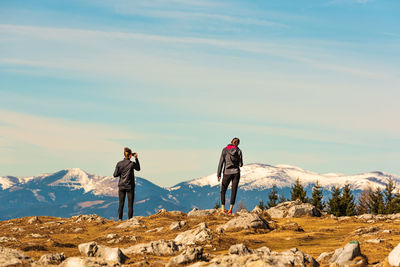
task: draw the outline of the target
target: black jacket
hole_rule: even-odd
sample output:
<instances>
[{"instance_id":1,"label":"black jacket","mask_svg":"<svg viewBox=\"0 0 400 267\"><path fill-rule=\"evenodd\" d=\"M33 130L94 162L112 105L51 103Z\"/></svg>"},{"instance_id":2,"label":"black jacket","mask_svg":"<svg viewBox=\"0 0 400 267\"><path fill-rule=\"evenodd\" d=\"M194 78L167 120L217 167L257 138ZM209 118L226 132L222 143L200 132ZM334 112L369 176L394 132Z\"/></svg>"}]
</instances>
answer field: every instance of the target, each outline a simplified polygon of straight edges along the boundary
<instances>
[{"instance_id":1,"label":"black jacket","mask_svg":"<svg viewBox=\"0 0 400 267\"><path fill-rule=\"evenodd\" d=\"M135 185L135 181L134 170L140 171L140 166L139 161L136 157L135 163L129 159L125 158L117 163L114 173L113 177L120 177L119 181L118 186L121 189L134 189Z\"/></svg>"},{"instance_id":2,"label":"black jacket","mask_svg":"<svg viewBox=\"0 0 400 267\"><path fill-rule=\"evenodd\" d=\"M222 172L225 174L233 174L240 173L240 169L243 165L242 151L237 147L230 144L222 150L222 151L218 167L217 176L220 177Z\"/></svg>"}]
</instances>

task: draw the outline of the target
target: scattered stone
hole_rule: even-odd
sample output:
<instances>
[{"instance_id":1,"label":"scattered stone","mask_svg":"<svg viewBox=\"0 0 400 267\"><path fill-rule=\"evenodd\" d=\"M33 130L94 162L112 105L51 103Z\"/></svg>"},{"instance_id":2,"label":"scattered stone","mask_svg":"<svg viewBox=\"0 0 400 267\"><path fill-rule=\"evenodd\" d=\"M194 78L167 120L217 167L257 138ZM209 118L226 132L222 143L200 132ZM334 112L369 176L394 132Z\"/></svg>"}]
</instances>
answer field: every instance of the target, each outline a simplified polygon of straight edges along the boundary
<instances>
[{"instance_id":1,"label":"scattered stone","mask_svg":"<svg viewBox=\"0 0 400 267\"><path fill-rule=\"evenodd\" d=\"M169 256L174 254L182 250L183 249L183 245L172 240L159 240L157 241L153 241L149 243L140 244L123 249L124 253L127 254L151 254L159 256Z\"/></svg>"},{"instance_id":2,"label":"scattered stone","mask_svg":"<svg viewBox=\"0 0 400 267\"><path fill-rule=\"evenodd\" d=\"M180 216L183 216L187 214L181 211L169 211L169 213Z\"/></svg>"},{"instance_id":3,"label":"scattered stone","mask_svg":"<svg viewBox=\"0 0 400 267\"><path fill-rule=\"evenodd\" d=\"M329 263L333 263L338 265L342 265L347 264L351 261L356 257L361 256L361 254L360 245L358 241L351 241L351 242L346 245L346 246L342 248L336 249L332 257L330 258Z\"/></svg>"},{"instance_id":4,"label":"scattered stone","mask_svg":"<svg viewBox=\"0 0 400 267\"><path fill-rule=\"evenodd\" d=\"M0 237L0 243L5 242L16 242L19 241L15 238L11 237L11 238L3 236L4 237Z\"/></svg>"},{"instance_id":5,"label":"scattered stone","mask_svg":"<svg viewBox=\"0 0 400 267\"><path fill-rule=\"evenodd\" d=\"M64 253L56 253L54 254L50 254L42 255L38 262L38 263L46 265L57 265L64 261L65 260L65 256Z\"/></svg>"},{"instance_id":6,"label":"scattered stone","mask_svg":"<svg viewBox=\"0 0 400 267\"><path fill-rule=\"evenodd\" d=\"M235 244L237 245L232 245L229 250L229 254L233 255L238 255L242 256L245 255L252 254L252 251L247 248L248 247L243 244Z\"/></svg>"},{"instance_id":7,"label":"scattered stone","mask_svg":"<svg viewBox=\"0 0 400 267\"><path fill-rule=\"evenodd\" d=\"M281 203L276 206L271 208L266 211L272 218L298 217L307 216L313 216L320 217L321 215L320 211L313 206L312 204L308 203L303 203L299 200L295 200L297 201L290 201Z\"/></svg>"},{"instance_id":8,"label":"scattered stone","mask_svg":"<svg viewBox=\"0 0 400 267\"><path fill-rule=\"evenodd\" d=\"M102 258L96 257L69 257L58 266L63 267L111 267L120 266L120 264L114 262L110 262Z\"/></svg>"},{"instance_id":9,"label":"scattered stone","mask_svg":"<svg viewBox=\"0 0 400 267\"><path fill-rule=\"evenodd\" d=\"M372 227L363 227L359 228L354 231L354 234L359 235L369 234L378 232L379 230L379 228L371 226Z\"/></svg>"},{"instance_id":10,"label":"scattered stone","mask_svg":"<svg viewBox=\"0 0 400 267\"><path fill-rule=\"evenodd\" d=\"M378 244L383 242L385 241L379 238L375 238L377 239L370 239L365 241L368 243Z\"/></svg>"},{"instance_id":11,"label":"scattered stone","mask_svg":"<svg viewBox=\"0 0 400 267\"><path fill-rule=\"evenodd\" d=\"M196 208L193 208L187 215L187 216L192 217L198 217L209 216L214 214L218 212L218 210L216 209L212 209L200 210Z\"/></svg>"},{"instance_id":12,"label":"scattered stone","mask_svg":"<svg viewBox=\"0 0 400 267\"><path fill-rule=\"evenodd\" d=\"M141 225L141 221L137 218L136 217L132 217L132 218L122 223L115 227L118 228L132 228L137 227Z\"/></svg>"},{"instance_id":13,"label":"scattered stone","mask_svg":"<svg viewBox=\"0 0 400 267\"><path fill-rule=\"evenodd\" d=\"M173 265L171 266L186 264L194 262L203 259L203 248L201 247L196 247L192 248L188 248L184 250L181 254L175 257L171 258L168 265Z\"/></svg>"},{"instance_id":14,"label":"scattered stone","mask_svg":"<svg viewBox=\"0 0 400 267\"><path fill-rule=\"evenodd\" d=\"M232 219L226 223L217 227L217 232L221 232L221 230L228 230L228 231L232 230L253 229L269 229L269 225L268 224L262 217L257 214L253 213L242 213Z\"/></svg>"},{"instance_id":15,"label":"scattered stone","mask_svg":"<svg viewBox=\"0 0 400 267\"><path fill-rule=\"evenodd\" d=\"M341 221L346 221L351 220L352 217L348 216L340 216L342 217L338 217L338 221L343 222Z\"/></svg>"},{"instance_id":16,"label":"scattered stone","mask_svg":"<svg viewBox=\"0 0 400 267\"><path fill-rule=\"evenodd\" d=\"M165 228L161 227L156 228L152 229L146 231L146 233L156 232L160 232Z\"/></svg>"},{"instance_id":17,"label":"scattered stone","mask_svg":"<svg viewBox=\"0 0 400 267\"><path fill-rule=\"evenodd\" d=\"M392 266L400 266L400 243L389 253L388 258L388 263Z\"/></svg>"},{"instance_id":18,"label":"scattered stone","mask_svg":"<svg viewBox=\"0 0 400 267\"><path fill-rule=\"evenodd\" d=\"M395 213L397 214L393 214L387 215L389 219L390 218L392 220L400 219L400 213Z\"/></svg>"},{"instance_id":19,"label":"scattered stone","mask_svg":"<svg viewBox=\"0 0 400 267\"><path fill-rule=\"evenodd\" d=\"M85 230L82 228L75 228L73 231L75 233L82 232Z\"/></svg>"},{"instance_id":20,"label":"scattered stone","mask_svg":"<svg viewBox=\"0 0 400 267\"><path fill-rule=\"evenodd\" d=\"M35 238L44 238L45 236L40 234L32 233L28 236Z\"/></svg>"},{"instance_id":21,"label":"scattered stone","mask_svg":"<svg viewBox=\"0 0 400 267\"><path fill-rule=\"evenodd\" d=\"M194 229L190 230L180 233L174 240L175 242L184 244L185 245L193 245L200 242L204 242L212 239L211 229L210 231L205 223L201 223Z\"/></svg>"},{"instance_id":22,"label":"scattered stone","mask_svg":"<svg viewBox=\"0 0 400 267\"><path fill-rule=\"evenodd\" d=\"M386 230L382 230L382 234L391 234L392 232L392 230L388 229L384 229Z\"/></svg>"},{"instance_id":23,"label":"scattered stone","mask_svg":"<svg viewBox=\"0 0 400 267\"><path fill-rule=\"evenodd\" d=\"M282 231L283 230L287 230L300 232L304 232L304 229L299 225L295 222L289 222L281 226Z\"/></svg>"},{"instance_id":24,"label":"scattered stone","mask_svg":"<svg viewBox=\"0 0 400 267\"><path fill-rule=\"evenodd\" d=\"M111 239L117 238L117 234L108 234L106 237L106 238Z\"/></svg>"},{"instance_id":25,"label":"scattered stone","mask_svg":"<svg viewBox=\"0 0 400 267\"><path fill-rule=\"evenodd\" d=\"M0 246L0 266L4 267L13 266L29 266L34 262L30 258L23 253L17 250Z\"/></svg>"},{"instance_id":26,"label":"scattered stone","mask_svg":"<svg viewBox=\"0 0 400 267\"><path fill-rule=\"evenodd\" d=\"M329 259L333 256L334 252L323 252L323 254L322 252L318 258L317 257L317 262L319 262L320 263Z\"/></svg>"},{"instance_id":27,"label":"scattered stone","mask_svg":"<svg viewBox=\"0 0 400 267\"><path fill-rule=\"evenodd\" d=\"M366 220L364 221L372 220L374 219L374 215L372 214L363 214L355 217L361 220Z\"/></svg>"},{"instance_id":28,"label":"scattered stone","mask_svg":"<svg viewBox=\"0 0 400 267\"><path fill-rule=\"evenodd\" d=\"M368 220L367 223L372 224L376 223L376 221L374 220Z\"/></svg>"},{"instance_id":29,"label":"scattered stone","mask_svg":"<svg viewBox=\"0 0 400 267\"><path fill-rule=\"evenodd\" d=\"M185 226L186 226L186 222L184 221L179 221L171 223L170 227L168 228L171 230L176 230L180 229Z\"/></svg>"},{"instance_id":30,"label":"scattered stone","mask_svg":"<svg viewBox=\"0 0 400 267\"><path fill-rule=\"evenodd\" d=\"M259 214L259 215L263 213L263 211L258 205L256 206L255 207L252 211L252 213L254 213Z\"/></svg>"},{"instance_id":31,"label":"scattered stone","mask_svg":"<svg viewBox=\"0 0 400 267\"><path fill-rule=\"evenodd\" d=\"M95 242L90 242L88 243L84 243L79 245L78 247L81 254L85 256L92 257L99 257L104 259L108 261L118 262L119 263L124 263L127 258L128 260L128 257L124 255L124 253L118 248L110 248L105 246L99 245Z\"/></svg>"},{"instance_id":32,"label":"scattered stone","mask_svg":"<svg viewBox=\"0 0 400 267\"><path fill-rule=\"evenodd\" d=\"M36 224L41 223L41 222L38 217L39 216L34 216L28 220L28 224L34 224L35 223Z\"/></svg>"},{"instance_id":33,"label":"scattered stone","mask_svg":"<svg viewBox=\"0 0 400 267\"><path fill-rule=\"evenodd\" d=\"M11 229L13 232L24 232L25 230L21 228L17 227L15 227Z\"/></svg>"},{"instance_id":34,"label":"scattered stone","mask_svg":"<svg viewBox=\"0 0 400 267\"><path fill-rule=\"evenodd\" d=\"M83 215L73 216L72 219L77 223L85 221L88 222L94 222L104 224L106 219L98 215L94 214L87 215L85 214Z\"/></svg>"}]
</instances>

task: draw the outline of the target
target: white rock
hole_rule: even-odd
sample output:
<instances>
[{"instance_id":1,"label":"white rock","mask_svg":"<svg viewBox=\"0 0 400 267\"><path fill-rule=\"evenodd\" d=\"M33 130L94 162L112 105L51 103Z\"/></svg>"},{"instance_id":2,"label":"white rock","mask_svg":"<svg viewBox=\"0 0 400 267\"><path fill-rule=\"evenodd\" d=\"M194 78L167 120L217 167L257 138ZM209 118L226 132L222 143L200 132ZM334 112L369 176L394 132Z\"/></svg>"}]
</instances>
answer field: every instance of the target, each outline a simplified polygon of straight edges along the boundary
<instances>
[{"instance_id":1,"label":"white rock","mask_svg":"<svg viewBox=\"0 0 400 267\"><path fill-rule=\"evenodd\" d=\"M377 239L370 239L365 241L368 243L378 244L383 242L385 241L379 238L375 238Z\"/></svg>"},{"instance_id":2,"label":"white rock","mask_svg":"<svg viewBox=\"0 0 400 267\"><path fill-rule=\"evenodd\" d=\"M0 266L4 267L13 266L29 266L34 262L30 258L23 253L17 250L3 247L0 246Z\"/></svg>"},{"instance_id":3,"label":"white rock","mask_svg":"<svg viewBox=\"0 0 400 267\"><path fill-rule=\"evenodd\" d=\"M245 213L242 215L241 213L240 215L235 217L229 221L224 224L219 226L217 229L220 230L231 230L252 229L268 229L269 227L267 222L261 217L257 214L253 213Z\"/></svg>"},{"instance_id":4,"label":"white rock","mask_svg":"<svg viewBox=\"0 0 400 267\"><path fill-rule=\"evenodd\" d=\"M184 244L185 245L193 245L200 242L204 242L212 239L211 229L210 231L205 223L201 223L194 229L190 230L180 233L174 240L175 242Z\"/></svg>"},{"instance_id":5,"label":"white rock","mask_svg":"<svg viewBox=\"0 0 400 267\"><path fill-rule=\"evenodd\" d=\"M105 260L105 259L97 257L69 257L58 266L63 267L111 267L120 266L115 264L115 262L110 262Z\"/></svg>"},{"instance_id":6,"label":"white rock","mask_svg":"<svg viewBox=\"0 0 400 267\"><path fill-rule=\"evenodd\" d=\"M258 205L256 206L255 207L252 211L252 213L261 214L263 213L263 211Z\"/></svg>"},{"instance_id":7,"label":"white rock","mask_svg":"<svg viewBox=\"0 0 400 267\"><path fill-rule=\"evenodd\" d=\"M203 248L201 247L195 247L193 248L188 248L184 250L181 254L175 257L171 258L168 265L170 266L172 265L173 266L191 263L202 259L203 255Z\"/></svg>"},{"instance_id":8,"label":"white rock","mask_svg":"<svg viewBox=\"0 0 400 267\"><path fill-rule=\"evenodd\" d=\"M105 246L99 245L95 242L91 242L87 243L81 244L77 247L82 255L90 257L97 257L105 259L107 261L111 261L120 263L124 263L127 258L122 251L118 248L110 248Z\"/></svg>"},{"instance_id":9,"label":"white rock","mask_svg":"<svg viewBox=\"0 0 400 267\"><path fill-rule=\"evenodd\" d=\"M16 242L19 241L15 238L11 237L11 238L3 236L4 237L0 237L0 243L3 242Z\"/></svg>"},{"instance_id":10,"label":"white rock","mask_svg":"<svg viewBox=\"0 0 400 267\"><path fill-rule=\"evenodd\" d=\"M219 211L215 209L202 210L196 209L198 208L193 208L187 215L187 216L192 217L198 217L209 216L217 213Z\"/></svg>"},{"instance_id":11,"label":"white rock","mask_svg":"<svg viewBox=\"0 0 400 267\"><path fill-rule=\"evenodd\" d=\"M159 256L169 256L174 254L182 250L184 247L183 245L172 240L160 240L156 241L153 241L149 243L140 244L126 248L123 249L124 253L129 254L151 254Z\"/></svg>"},{"instance_id":12,"label":"white rock","mask_svg":"<svg viewBox=\"0 0 400 267\"><path fill-rule=\"evenodd\" d=\"M229 254L233 254L242 256L245 255L252 254L252 251L247 248L248 247L243 244L235 244L237 245L232 245L229 250Z\"/></svg>"},{"instance_id":13,"label":"white rock","mask_svg":"<svg viewBox=\"0 0 400 267\"><path fill-rule=\"evenodd\" d=\"M118 228L132 228L139 227L141 225L141 221L136 217L132 217L132 218L122 223L115 227Z\"/></svg>"},{"instance_id":14,"label":"white rock","mask_svg":"<svg viewBox=\"0 0 400 267\"><path fill-rule=\"evenodd\" d=\"M35 222L35 224L40 223L41 223L41 222L38 217L39 216L34 216L28 220L29 225L30 224L34 224Z\"/></svg>"},{"instance_id":15,"label":"white rock","mask_svg":"<svg viewBox=\"0 0 400 267\"><path fill-rule=\"evenodd\" d=\"M146 231L146 233L156 232L160 232L165 228L161 227L156 228L152 229Z\"/></svg>"},{"instance_id":16,"label":"white rock","mask_svg":"<svg viewBox=\"0 0 400 267\"><path fill-rule=\"evenodd\" d=\"M338 265L342 265L352 260L357 256L361 256L361 252L359 242L355 241L356 242L351 242L346 245L346 246L342 248L336 249L333 255L329 261L329 263L334 263Z\"/></svg>"},{"instance_id":17,"label":"white rock","mask_svg":"<svg viewBox=\"0 0 400 267\"><path fill-rule=\"evenodd\" d=\"M186 222L184 221L177 221L179 222L175 222L171 223L170 227L168 228L171 230L176 230L180 229L186 225Z\"/></svg>"},{"instance_id":18,"label":"white rock","mask_svg":"<svg viewBox=\"0 0 400 267\"><path fill-rule=\"evenodd\" d=\"M388 260L389 264L392 266L400 266L400 243L389 253Z\"/></svg>"},{"instance_id":19,"label":"white rock","mask_svg":"<svg viewBox=\"0 0 400 267\"><path fill-rule=\"evenodd\" d=\"M65 256L64 253L56 253L54 254L50 254L42 255L38 262L39 263L45 265L57 265L64 261L65 260Z\"/></svg>"}]
</instances>

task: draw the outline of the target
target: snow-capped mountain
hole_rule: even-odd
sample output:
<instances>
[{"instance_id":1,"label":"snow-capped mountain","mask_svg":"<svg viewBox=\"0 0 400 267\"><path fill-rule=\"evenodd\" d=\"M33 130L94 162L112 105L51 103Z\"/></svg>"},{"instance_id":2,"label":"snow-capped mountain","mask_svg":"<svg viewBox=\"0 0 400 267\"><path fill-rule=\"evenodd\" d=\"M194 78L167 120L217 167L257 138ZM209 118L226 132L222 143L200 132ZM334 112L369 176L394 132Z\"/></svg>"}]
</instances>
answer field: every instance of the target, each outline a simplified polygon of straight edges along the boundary
<instances>
[{"instance_id":1,"label":"snow-capped mountain","mask_svg":"<svg viewBox=\"0 0 400 267\"><path fill-rule=\"evenodd\" d=\"M304 170L298 167L287 165L279 165L273 166L265 164L250 164L242 167L241 171L240 188L245 191L256 190L262 190L271 188L274 184L279 188L289 187L295 183L298 177L304 186L313 185L317 180L321 186L328 188L334 186L341 186L347 183L350 184L353 190L362 190L368 187L377 188L384 188L384 187L390 177L391 178L400 185L400 176L393 175L386 173L377 171L353 175L348 175L335 173L321 174ZM208 186L213 187L218 185L216 173L186 182L191 185L202 186Z\"/></svg>"},{"instance_id":2,"label":"snow-capped mountain","mask_svg":"<svg viewBox=\"0 0 400 267\"><path fill-rule=\"evenodd\" d=\"M16 177L10 176L0 177L0 220L24 216L43 215L66 217L84 213L96 213L107 218L116 218L118 205L117 190L118 179L110 176L101 176L87 173L79 168L72 168L42 175L29 177ZM295 182L299 178L310 196L312 188L316 181L324 187L323 192L325 199L329 197L331 187L335 185L341 187L348 182L356 196L366 187L383 188L390 177L396 185L400 185L400 176L390 174L382 172L371 172L354 175L334 174L320 174L304 170L295 166L281 165L273 166L265 164L249 164L242 167L237 201L242 201L248 208L252 208L262 200L266 202L268 198L268 194L275 183L279 194L287 198L290 196L290 188ZM211 208L220 201L219 184L215 173L210 175L180 183L170 188L164 188L156 185L140 177L136 177L135 209L135 215L148 215L154 213L160 209L189 211L192 207L205 208ZM228 204L230 193L228 189L227 200Z\"/></svg>"}]
</instances>

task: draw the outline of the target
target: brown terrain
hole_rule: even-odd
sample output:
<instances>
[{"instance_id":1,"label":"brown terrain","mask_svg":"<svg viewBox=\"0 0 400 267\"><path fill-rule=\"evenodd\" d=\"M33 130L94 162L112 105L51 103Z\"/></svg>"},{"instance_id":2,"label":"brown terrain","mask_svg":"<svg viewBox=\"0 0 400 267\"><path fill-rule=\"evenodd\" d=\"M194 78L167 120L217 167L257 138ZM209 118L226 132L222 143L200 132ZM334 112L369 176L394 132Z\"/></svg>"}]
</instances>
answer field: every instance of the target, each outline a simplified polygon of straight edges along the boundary
<instances>
[{"instance_id":1,"label":"brown terrain","mask_svg":"<svg viewBox=\"0 0 400 267\"><path fill-rule=\"evenodd\" d=\"M299 218L289 218L271 219L266 212L261 215L268 223L270 229L247 229L219 232L216 228L239 215L213 214L206 216L188 216L180 212L173 213L165 211L146 217L140 217L140 225L135 227L121 228L116 228L121 222L104 219L96 215L83 215L70 218L42 217L26 217L0 222L0 246L20 250L36 262L44 254L63 252L66 257L81 256L77 245L93 241L103 245L122 249L141 243L145 243L162 239L172 240L181 232L195 228L199 224L204 222L212 232L212 239L199 243L205 254L216 256L229 253L229 246L242 243L250 249L255 249L265 246L274 251L282 252L294 247L310 255L316 260L322 252L330 252L345 245L354 239L360 243L361 253L368 259L368 266L378 265L386 266L385 260L392 249L400 243L400 220L394 219L388 219L384 217L371 220L365 220L355 217L338 218L328 215L317 217L304 216ZM148 254L126 254L129 258L124 264L144 263L161 266L169 261L172 256L159 256ZM170 230L170 224L179 221L187 222L181 229ZM371 243L367 240L380 239L379 243ZM325 262L320 262L322 267Z\"/></svg>"}]
</instances>

